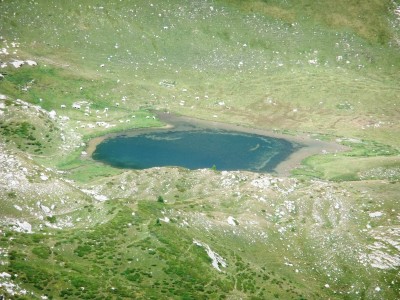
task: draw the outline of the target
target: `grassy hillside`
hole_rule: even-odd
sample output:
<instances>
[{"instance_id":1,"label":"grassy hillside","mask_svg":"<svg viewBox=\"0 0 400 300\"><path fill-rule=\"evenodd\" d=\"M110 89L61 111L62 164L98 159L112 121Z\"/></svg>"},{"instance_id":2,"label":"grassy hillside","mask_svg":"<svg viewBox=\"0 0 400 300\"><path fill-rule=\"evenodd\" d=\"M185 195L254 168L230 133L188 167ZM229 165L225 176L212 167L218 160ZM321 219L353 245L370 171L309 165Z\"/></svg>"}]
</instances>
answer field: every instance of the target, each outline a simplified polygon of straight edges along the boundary
<instances>
[{"instance_id":1,"label":"grassy hillside","mask_svg":"<svg viewBox=\"0 0 400 300\"><path fill-rule=\"evenodd\" d=\"M181 1L79 1L0 1L0 297L21 299L233 299L399 299L399 219L398 202L400 170L400 17L398 1L310 1L249 0ZM103 135L138 128L165 125L154 115L157 110L208 120L337 142L350 148L347 152L310 156L286 178L244 172L190 171L177 168L157 168L140 171L123 171L92 161L87 155L89 140Z\"/></svg>"},{"instance_id":2,"label":"grassy hillside","mask_svg":"<svg viewBox=\"0 0 400 300\"><path fill-rule=\"evenodd\" d=\"M393 35L393 28L389 27L388 20L394 19L392 11L397 7L395 1L346 1L342 0L333 2L324 0L322 1L311 1L307 0L301 1L238 1L232 0L228 3L233 3L245 10L257 13L262 13L289 22L302 21L306 20L333 28L339 30L351 30L372 43L386 44L390 41Z\"/></svg>"},{"instance_id":3,"label":"grassy hillside","mask_svg":"<svg viewBox=\"0 0 400 300\"><path fill-rule=\"evenodd\" d=\"M105 132L90 128L98 121L106 122L99 127L115 131L132 127L153 125L144 120L132 119L136 112L147 108L168 110L190 116L261 128L328 134L332 137L343 136L399 147L399 140L395 138L399 131L397 104L399 100L398 78L400 63L398 48L398 21L394 12L395 5L368 1L359 5L337 2L334 9L328 9L330 4L273 2L250 1L205 3L201 2L182 3L174 1L150 4L145 2L126 7L121 3L112 3L107 6L100 6L89 1L81 4L50 4L40 1L36 4L13 2L2 3L5 12L2 16L3 45L18 53L3 56L5 61L19 57L38 60L40 66L33 68L7 68L7 75L1 83L3 91L11 97L23 99L69 117L79 134L88 137ZM356 30L361 18L352 18L355 11L380 25L365 23L362 31L369 33L365 36ZM337 11L341 11L342 19L347 20L348 26L330 26L329 20L336 16ZM389 32L386 43L377 42L374 30ZM294 15L290 23L271 7ZM78 111L72 107L75 102L83 107ZM388 164L383 156L383 165Z\"/></svg>"}]
</instances>

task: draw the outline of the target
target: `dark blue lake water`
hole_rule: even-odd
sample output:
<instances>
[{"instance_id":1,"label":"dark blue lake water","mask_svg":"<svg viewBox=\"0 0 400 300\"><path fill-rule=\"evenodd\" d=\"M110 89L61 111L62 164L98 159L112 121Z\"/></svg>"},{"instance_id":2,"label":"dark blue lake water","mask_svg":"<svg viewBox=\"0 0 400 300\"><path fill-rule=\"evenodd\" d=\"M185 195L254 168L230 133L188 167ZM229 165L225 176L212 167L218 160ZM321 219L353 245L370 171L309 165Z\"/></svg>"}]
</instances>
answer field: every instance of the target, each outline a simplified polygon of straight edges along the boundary
<instances>
[{"instance_id":1,"label":"dark blue lake water","mask_svg":"<svg viewBox=\"0 0 400 300\"><path fill-rule=\"evenodd\" d=\"M296 149L291 142L281 139L239 132L206 129L204 130L172 131L145 133L133 136L120 136L108 139L99 144L93 154L94 159L119 168L142 169L165 166L179 166L192 169L210 168L214 166L219 170L245 170L261 172L271 172L277 165L288 157Z\"/></svg>"}]
</instances>

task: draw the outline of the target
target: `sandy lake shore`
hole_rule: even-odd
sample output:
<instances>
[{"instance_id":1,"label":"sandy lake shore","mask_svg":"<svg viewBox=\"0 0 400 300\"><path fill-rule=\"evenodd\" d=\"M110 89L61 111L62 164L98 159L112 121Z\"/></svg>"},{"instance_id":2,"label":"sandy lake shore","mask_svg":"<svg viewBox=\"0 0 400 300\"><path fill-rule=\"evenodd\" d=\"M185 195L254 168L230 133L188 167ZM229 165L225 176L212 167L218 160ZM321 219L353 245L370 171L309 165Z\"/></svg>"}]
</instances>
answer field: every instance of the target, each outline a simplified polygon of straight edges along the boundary
<instances>
[{"instance_id":1,"label":"sandy lake shore","mask_svg":"<svg viewBox=\"0 0 400 300\"><path fill-rule=\"evenodd\" d=\"M301 161L307 157L318 154L336 153L348 150L348 148L335 142L329 142L313 139L310 134L302 134L294 136L280 133L272 130L246 127L238 125L202 120L184 116L180 116L170 113L163 113L157 112L158 118L168 125L158 128L140 128L122 132L109 134L91 139L86 150L88 157L91 157L97 146L106 139L122 135L127 136L133 136L148 132L161 131L172 129L177 130L210 129L217 129L234 131L259 135L276 138L284 139L298 146L298 150L294 151L286 160L277 165L274 170L278 176L289 176L291 170L301 165Z\"/></svg>"}]
</instances>

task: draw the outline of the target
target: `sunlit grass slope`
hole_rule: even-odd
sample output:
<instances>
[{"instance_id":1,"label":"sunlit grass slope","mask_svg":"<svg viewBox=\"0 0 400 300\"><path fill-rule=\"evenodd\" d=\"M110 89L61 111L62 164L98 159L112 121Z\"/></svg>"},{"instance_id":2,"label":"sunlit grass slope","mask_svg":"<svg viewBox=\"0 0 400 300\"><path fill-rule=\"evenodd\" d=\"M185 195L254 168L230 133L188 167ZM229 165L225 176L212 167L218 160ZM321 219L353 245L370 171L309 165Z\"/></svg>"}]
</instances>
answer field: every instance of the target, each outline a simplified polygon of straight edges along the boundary
<instances>
[{"instance_id":1,"label":"sunlit grass slope","mask_svg":"<svg viewBox=\"0 0 400 300\"><path fill-rule=\"evenodd\" d=\"M7 69L8 76L0 82L2 90L14 97L22 97L49 110L53 109L60 113L60 105L67 105L67 110L62 111L74 120L96 120L93 115L87 118L70 107L77 101L91 101L91 109L101 111L112 106L113 113L107 114L106 121L118 122L132 117L134 111L145 108L165 109L191 116L262 128L327 134L376 141L398 147L399 115L399 23L394 12L396 4L390 1L336 2L322 1L227 1L205 2L199 1L127 2L112 2L102 6L94 1L71 3L2 1L1 29L4 45L10 45L12 41L18 42L17 56L39 60L39 69ZM116 130L143 125L138 121L134 124L117 124ZM80 123L77 130L86 137L94 133L80 129ZM27 92L21 92L21 87L31 85Z\"/></svg>"},{"instance_id":2,"label":"sunlit grass slope","mask_svg":"<svg viewBox=\"0 0 400 300\"><path fill-rule=\"evenodd\" d=\"M233 3L241 7L242 9L258 13L260 12L264 14L290 22L307 20L313 22L322 24L340 30L351 30L371 42L385 44L392 38L393 30L389 25L389 20L393 19L393 14L391 13L396 7L395 1L347 1L343 0L337 1L312 1L308 0L296 1L267 1L263 0L253 1L243 1L231 0L227 2Z\"/></svg>"},{"instance_id":3,"label":"sunlit grass slope","mask_svg":"<svg viewBox=\"0 0 400 300\"><path fill-rule=\"evenodd\" d=\"M382 0L352 1L273 0L157 1L26 1L9 0L0 2L0 144L1 150L0 227L0 295L17 299L246 299L399 299L399 234L400 122L400 24L397 1ZM170 111L181 115L339 142L349 147L347 152L316 155L305 159L301 167L294 170L291 178L276 178L267 174L233 173L207 170L191 171L175 168L158 168L141 171L122 171L91 161L85 153L89 139L105 134L138 128L164 125L155 116L154 110ZM38 65L12 66L15 60L34 60ZM34 233L16 232L15 228L31 225ZM219 271L212 265L215 254L220 255Z\"/></svg>"},{"instance_id":4,"label":"sunlit grass slope","mask_svg":"<svg viewBox=\"0 0 400 300\"><path fill-rule=\"evenodd\" d=\"M278 127L301 127L332 126L342 114L346 122L349 114L364 117L392 112L398 94L396 77L399 67L399 55L396 47L375 43L370 39L360 37L346 27L332 28L313 21L325 15L319 13L315 3L275 4L283 9L306 13L306 8L316 13L303 22L301 17L296 17L292 22L276 19L260 10L250 14L219 2L213 5L203 2L181 3L173 1L152 4L137 2L131 6L123 3L112 3L103 7L89 1L81 4L15 3L3 3L2 32L22 42L20 48L52 66L64 66L84 80L98 80L97 84L109 94L106 100L118 99L122 93L130 93L131 101L185 111L193 106L201 111L221 108L212 106L221 101L240 113L247 111L263 115L270 111L278 117L272 121ZM324 116L322 120L310 118L314 124L310 124L303 118L289 115L287 119L294 119L296 124L286 124L282 118L298 105ZM380 26L390 32L389 13L381 14L382 4L370 2L370 8L374 13L368 19L376 20L376 15L388 19ZM69 98L84 97L102 101L98 95L86 91L79 95L71 94ZM278 100L279 108L264 107L261 111L251 104L271 104L269 100ZM242 1L240 6L247 8L256 5L270 6L262 2ZM355 7L350 5L350 10L343 10L342 17L350 20ZM77 79L70 90L76 93L81 83ZM41 93L31 91L33 100L39 98ZM54 94L50 94L47 101L59 101ZM169 89L159 82L174 83ZM378 27L365 25L368 32ZM358 13L365 16L362 4ZM384 104L376 108L376 99ZM344 3L334 3L338 10ZM181 100L185 102L184 108L179 106ZM47 92L43 81L42 93ZM327 7L326 12L336 13ZM385 6L385 11L389 11L390 6ZM50 108L51 103L43 102Z\"/></svg>"}]
</instances>

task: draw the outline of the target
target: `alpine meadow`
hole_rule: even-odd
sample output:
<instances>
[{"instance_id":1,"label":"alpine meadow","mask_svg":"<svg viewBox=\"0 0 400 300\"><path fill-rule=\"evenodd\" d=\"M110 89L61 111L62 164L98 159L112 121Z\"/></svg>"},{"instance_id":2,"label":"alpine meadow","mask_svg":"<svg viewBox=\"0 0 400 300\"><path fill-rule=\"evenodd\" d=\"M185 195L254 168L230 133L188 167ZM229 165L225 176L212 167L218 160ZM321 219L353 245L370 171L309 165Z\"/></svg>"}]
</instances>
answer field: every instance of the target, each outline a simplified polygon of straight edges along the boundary
<instances>
[{"instance_id":1,"label":"alpine meadow","mask_svg":"<svg viewBox=\"0 0 400 300\"><path fill-rule=\"evenodd\" d=\"M390 299L400 299L400 2L396 0L156 0L66 1L44 0L0 0L0 299L252 299ZM282 139L294 149L271 173L246 170L226 170L217 163L206 168L190 170L181 166L159 166L143 169L118 168L95 159L96 147L116 137L136 135L140 132L164 132L178 127L234 131L246 136L251 134ZM242 150L247 154L263 150L259 143Z\"/></svg>"}]
</instances>

